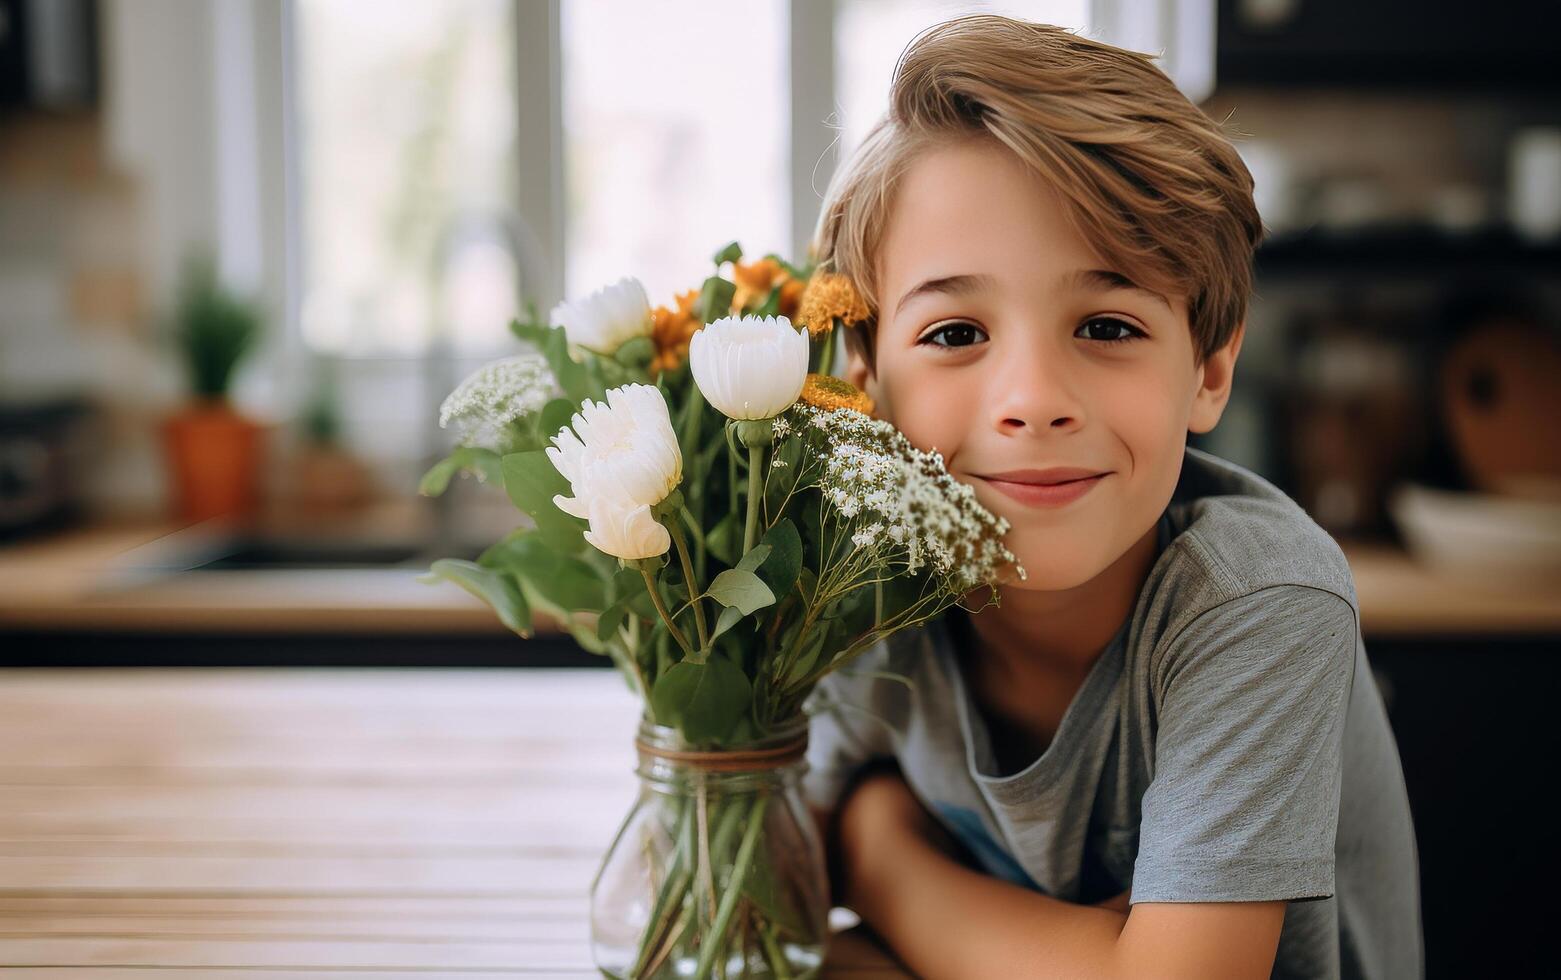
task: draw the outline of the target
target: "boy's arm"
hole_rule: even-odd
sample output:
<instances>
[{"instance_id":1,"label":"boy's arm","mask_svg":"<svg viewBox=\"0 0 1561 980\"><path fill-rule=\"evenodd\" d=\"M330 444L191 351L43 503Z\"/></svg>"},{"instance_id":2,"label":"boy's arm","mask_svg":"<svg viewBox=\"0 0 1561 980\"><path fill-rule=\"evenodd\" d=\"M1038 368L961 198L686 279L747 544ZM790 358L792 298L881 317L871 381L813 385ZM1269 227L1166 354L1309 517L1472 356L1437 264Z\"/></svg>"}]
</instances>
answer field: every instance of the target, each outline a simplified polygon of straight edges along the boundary
<instances>
[{"instance_id":1,"label":"boy's arm","mask_svg":"<svg viewBox=\"0 0 1561 980\"><path fill-rule=\"evenodd\" d=\"M969 868L954 858L948 841L899 776L889 772L864 779L847 800L839 824L844 900L916 974L930 979L970 977L1268 977L1273 966L1286 902L1184 903L1142 903L1126 911L1126 894L1096 905L1078 905L1054 899Z\"/></svg>"}]
</instances>

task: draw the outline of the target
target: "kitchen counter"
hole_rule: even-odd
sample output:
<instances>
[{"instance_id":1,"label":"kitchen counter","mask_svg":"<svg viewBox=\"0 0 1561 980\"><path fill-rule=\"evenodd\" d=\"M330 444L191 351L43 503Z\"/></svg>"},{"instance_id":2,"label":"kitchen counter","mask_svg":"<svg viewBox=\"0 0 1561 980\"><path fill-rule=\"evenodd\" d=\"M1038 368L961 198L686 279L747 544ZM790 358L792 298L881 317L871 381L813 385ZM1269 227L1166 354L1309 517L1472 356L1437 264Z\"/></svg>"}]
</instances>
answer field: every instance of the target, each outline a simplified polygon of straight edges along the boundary
<instances>
[{"instance_id":1,"label":"kitchen counter","mask_svg":"<svg viewBox=\"0 0 1561 980\"><path fill-rule=\"evenodd\" d=\"M184 572L141 581L113 579L111 572L123 554L167 535L174 528L154 521L96 526L0 547L0 630L373 633L502 634L506 631L488 608L451 583L428 585L416 581L419 570L403 568L314 569L279 571ZM1369 637L1561 635L1561 589L1473 586L1432 573L1398 549L1381 543L1340 542L1354 573L1365 633Z\"/></svg>"}]
</instances>

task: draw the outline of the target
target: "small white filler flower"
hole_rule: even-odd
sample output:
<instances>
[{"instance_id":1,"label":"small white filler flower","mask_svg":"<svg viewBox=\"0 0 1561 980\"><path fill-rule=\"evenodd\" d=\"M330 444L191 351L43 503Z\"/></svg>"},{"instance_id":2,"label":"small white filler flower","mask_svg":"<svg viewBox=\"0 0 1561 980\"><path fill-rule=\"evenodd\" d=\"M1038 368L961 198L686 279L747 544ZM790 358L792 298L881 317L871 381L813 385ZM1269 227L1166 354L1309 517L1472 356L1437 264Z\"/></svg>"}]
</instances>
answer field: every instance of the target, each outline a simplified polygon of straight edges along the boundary
<instances>
[{"instance_id":1,"label":"small white filler flower","mask_svg":"<svg viewBox=\"0 0 1561 980\"><path fill-rule=\"evenodd\" d=\"M585 348L604 356L610 356L625 342L636 337L649 335L652 330L653 318L645 287L635 277L624 277L579 300L559 302L550 313L549 323L562 327L570 344Z\"/></svg>"},{"instance_id":2,"label":"small white filler flower","mask_svg":"<svg viewBox=\"0 0 1561 980\"><path fill-rule=\"evenodd\" d=\"M682 457L664 397L657 388L642 384L629 384L606 391L606 403L587 399L568 425L560 429L545 452L563 477L569 481L573 496L554 495L553 501L562 511L590 521L596 539L588 538L594 546L618 557L630 557L613 548L619 546L636 551L660 542L659 555L670 546L667 531L650 516L649 508L659 504L677 488L682 478Z\"/></svg>"},{"instance_id":3,"label":"small white filler flower","mask_svg":"<svg viewBox=\"0 0 1561 980\"><path fill-rule=\"evenodd\" d=\"M695 381L704 397L728 418L741 421L773 418L796 402L807 380L809 348L807 332L797 330L785 316L751 316L718 318L693 334L688 356Z\"/></svg>"}]
</instances>

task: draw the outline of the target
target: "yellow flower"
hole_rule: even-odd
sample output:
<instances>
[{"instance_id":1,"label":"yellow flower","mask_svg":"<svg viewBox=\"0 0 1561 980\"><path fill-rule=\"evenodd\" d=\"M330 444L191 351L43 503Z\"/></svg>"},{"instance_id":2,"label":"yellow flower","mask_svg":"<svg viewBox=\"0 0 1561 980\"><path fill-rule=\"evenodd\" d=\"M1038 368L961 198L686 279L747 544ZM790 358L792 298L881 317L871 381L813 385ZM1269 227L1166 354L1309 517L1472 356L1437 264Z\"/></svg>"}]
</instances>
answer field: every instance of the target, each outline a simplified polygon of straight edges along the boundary
<instances>
[{"instance_id":1,"label":"yellow flower","mask_svg":"<svg viewBox=\"0 0 1561 980\"><path fill-rule=\"evenodd\" d=\"M677 295L676 300L677 310L672 310L661 305L652 311L652 336L655 343L656 353L650 365L651 376L674 370L681 365L686 357L691 337L703 325L692 309L700 296L700 289L693 289Z\"/></svg>"},{"instance_id":2,"label":"yellow flower","mask_svg":"<svg viewBox=\"0 0 1561 980\"><path fill-rule=\"evenodd\" d=\"M816 336L832 331L837 319L845 327L862 321L870 317L870 311L847 276L836 273L820 272L811 277L802 295L799 310L793 321L806 326L810 333Z\"/></svg>"},{"instance_id":3,"label":"yellow flower","mask_svg":"<svg viewBox=\"0 0 1561 980\"><path fill-rule=\"evenodd\" d=\"M833 376L809 373L799 399L805 403L826 410L848 408L869 416L874 408L874 403L870 396L845 380Z\"/></svg>"},{"instance_id":4,"label":"yellow flower","mask_svg":"<svg viewBox=\"0 0 1561 980\"><path fill-rule=\"evenodd\" d=\"M804 289L804 283L792 277L782 265L773 259L766 257L747 264L737 261L733 262L732 277L735 287L730 313L739 317L749 305L761 302L777 284L781 289L778 299L778 315L790 317L795 313Z\"/></svg>"}]
</instances>

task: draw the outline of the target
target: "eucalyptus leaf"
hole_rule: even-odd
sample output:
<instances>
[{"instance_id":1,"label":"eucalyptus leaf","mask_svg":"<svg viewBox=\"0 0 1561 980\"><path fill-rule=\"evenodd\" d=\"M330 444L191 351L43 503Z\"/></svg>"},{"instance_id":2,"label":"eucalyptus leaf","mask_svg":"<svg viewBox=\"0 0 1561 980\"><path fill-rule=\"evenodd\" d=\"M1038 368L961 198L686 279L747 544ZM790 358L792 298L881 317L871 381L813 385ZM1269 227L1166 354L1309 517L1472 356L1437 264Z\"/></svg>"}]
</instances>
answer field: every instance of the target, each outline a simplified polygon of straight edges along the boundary
<instances>
[{"instance_id":1,"label":"eucalyptus leaf","mask_svg":"<svg viewBox=\"0 0 1561 980\"><path fill-rule=\"evenodd\" d=\"M769 545L770 551L763 563L757 570L776 596L783 596L789 593L796 582L802 567L802 545L800 536L794 524L788 519L782 518L769 529L754 550Z\"/></svg>"},{"instance_id":2,"label":"eucalyptus leaf","mask_svg":"<svg viewBox=\"0 0 1561 980\"><path fill-rule=\"evenodd\" d=\"M775 602L775 597L767 585L754 573L736 568L721 572L712 582L707 591L709 595L725 606L739 608L744 615L750 614Z\"/></svg>"},{"instance_id":3,"label":"eucalyptus leaf","mask_svg":"<svg viewBox=\"0 0 1561 980\"><path fill-rule=\"evenodd\" d=\"M572 491L569 483L556 469L544 450L536 450L531 452L507 454L502 461L504 487L513 503L532 518L537 528L549 545L565 553L576 552L585 547L583 535L587 523L559 510L552 500L555 495L571 496Z\"/></svg>"},{"instance_id":4,"label":"eucalyptus leaf","mask_svg":"<svg viewBox=\"0 0 1561 980\"><path fill-rule=\"evenodd\" d=\"M712 642L741 620L744 615L740 609L734 606L723 607L711 635Z\"/></svg>"},{"instance_id":5,"label":"eucalyptus leaf","mask_svg":"<svg viewBox=\"0 0 1561 980\"><path fill-rule=\"evenodd\" d=\"M756 572L770 554L772 549L771 545L762 542L756 545L734 566L738 570L752 572Z\"/></svg>"},{"instance_id":6,"label":"eucalyptus leaf","mask_svg":"<svg viewBox=\"0 0 1561 980\"><path fill-rule=\"evenodd\" d=\"M817 629L805 641L803 649L787 675L786 684L794 683L806 676L816 665L819 655L825 646L825 641L828 634L827 630Z\"/></svg>"},{"instance_id":7,"label":"eucalyptus leaf","mask_svg":"<svg viewBox=\"0 0 1561 980\"><path fill-rule=\"evenodd\" d=\"M746 675L734 664L722 656L713 656L703 663L682 661L675 664L655 682L651 698L654 714L661 723L677 726L688 742L719 741L749 708L751 685Z\"/></svg>"},{"instance_id":8,"label":"eucalyptus leaf","mask_svg":"<svg viewBox=\"0 0 1561 980\"><path fill-rule=\"evenodd\" d=\"M426 496L438 496L446 490L450 481L456 473L463 471L471 472L485 482L502 485L503 480L501 458L497 453L483 447L463 446L453 450L451 454L432 466L424 475L419 486L419 494Z\"/></svg>"},{"instance_id":9,"label":"eucalyptus leaf","mask_svg":"<svg viewBox=\"0 0 1561 980\"><path fill-rule=\"evenodd\" d=\"M560 398L550 400L542 409L539 420L540 433L545 440L550 441L561 429L570 424L573 415L578 409L578 404L568 399Z\"/></svg>"},{"instance_id":10,"label":"eucalyptus leaf","mask_svg":"<svg viewBox=\"0 0 1561 980\"><path fill-rule=\"evenodd\" d=\"M702 286L701 294L695 305L695 311L702 322L707 324L729 314L732 301L735 291L735 284L719 275L707 277Z\"/></svg>"},{"instance_id":11,"label":"eucalyptus leaf","mask_svg":"<svg viewBox=\"0 0 1561 980\"><path fill-rule=\"evenodd\" d=\"M706 536L707 550L727 565L734 565L737 560L737 553L741 544L740 539L743 529L735 513L727 513Z\"/></svg>"},{"instance_id":12,"label":"eucalyptus leaf","mask_svg":"<svg viewBox=\"0 0 1561 980\"><path fill-rule=\"evenodd\" d=\"M440 559L433 562L428 573L419 577L419 581L431 584L442 580L452 582L492 607L504 625L516 633L528 638L533 634L529 607L515 580L504 571L488 568L472 562L458 559Z\"/></svg>"}]
</instances>

